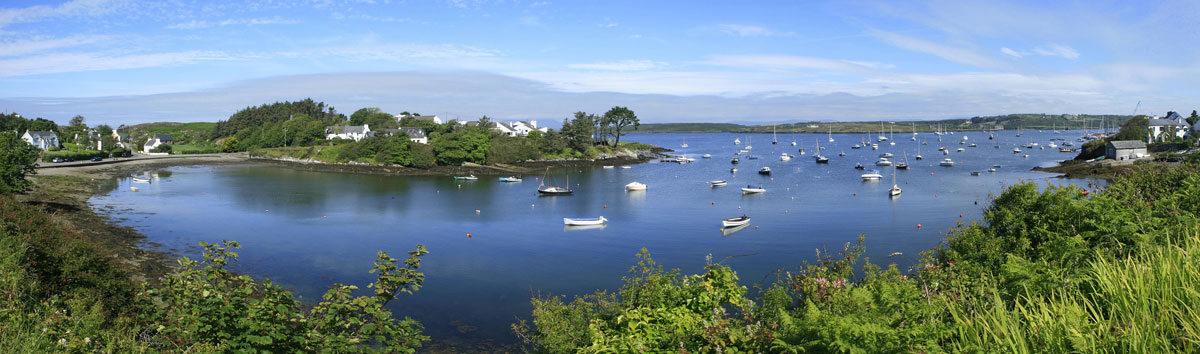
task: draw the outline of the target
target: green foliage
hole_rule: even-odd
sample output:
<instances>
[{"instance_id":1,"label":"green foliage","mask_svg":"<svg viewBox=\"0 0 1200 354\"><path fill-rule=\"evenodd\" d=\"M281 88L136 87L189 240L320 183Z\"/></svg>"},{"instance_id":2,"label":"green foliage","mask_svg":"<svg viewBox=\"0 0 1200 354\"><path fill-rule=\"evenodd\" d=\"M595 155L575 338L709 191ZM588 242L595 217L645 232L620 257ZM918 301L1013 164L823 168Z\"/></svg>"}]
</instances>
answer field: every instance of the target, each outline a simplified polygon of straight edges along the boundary
<instances>
[{"instance_id":1,"label":"green foliage","mask_svg":"<svg viewBox=\"0 0 1200 354\"><path fill-rule=\"evenodd\" d=\"M565 138L567 147L580 152L586 152L595 142L596 127L600 118L593 114L588 114L584 112L574 112L574 119L569 121L564 120L562 132Z\"/></svg>"},{"instance_id":2,"label":"green foliage","mask_svg":"<svg viewBox=\"0 0 1200 354\"><path fill-rule=\"evenodd\" d=\"M151 153L171 153L174 147L170 144L161 144L150 150Z\"/></svg>"},{"instance_id":3,"label":"green foliage","mask_svg":"<svg viewBox=\"0 0 1200 354\"><path fill-rule=\"evenodd\" d=\"M33 184L25 178L36 173L37 160L39 153L37 149L23 140L14 132L0 132L0 194L6 194L22 192Z\"/></svg>"},{"instance_id":4,"label":"green foliage","mask_svg":"<svg viewBox=\"0 0 1200 354\"><path fill-rule=\"evenodd\" d=\"M58 126L55 122L43 118L29 119L22 118L16 113L0 114L0 131L15 131L22 135L26 130L39 131L47 131L56 132L60 130Z\"/></svg>"},{"instance_id":5,"label":"green foliage","mask_svg":"<svg viewBox=\"0 0 1200 354\"><path fill-rule=\"evenodd\" d=\"M236 136L231 136L233 137L228 137L221 141L221 151L227 153L239 151L239 142Z\"/></svg>"},{"instance_id":6,"label":"green foliage","mask_svg":"<svg viewBox=\"0 0 1200 354\"><path fill-rule=\"evenodd\" d=\"M1186 120L1187 121L1189 125L1193 125L1194 126L1197 121L1200 121L1200 115L1198 115L1197 110L1193 110L1190 115Z\"/></svg>"},{"instance_id":7,"label":"green foliage","mask_svg":"<svg viewBox=\"0 0 1200 354\"><path fill-rule=\"evenodd\" d=\"M425 276L418 271L421 263L420 257L428 253L420 244L401 265L383 251L379 253L372 273L377 273L377 281L367 286L374 289L373 295L357 297L351 295L356 286L335 284L307 314L300 311L300 305L289 292L267 280L259 283L249 276L234 273L226 269L237 261L237 242L225 241L219 244L200 243L205 250L201 261L182 258L177 271L167 277L161 289L151 290L148 295L160 300L159 312L152 315L155 322L169 324L159 326L156 331L161 340L178 346L199 345L222 351L255 351L286 352L297 351L340 352L363 351L414 352L428 337L421 335L422 325L410 319L396 320L385 306L400 294L412 294L421 287Z\"/></svg>"},{"instance_id":8,"label":"green foliage","mask_svg":"<svg viewBox=\"0 0 1200 354\"><path fill-rule=\"evenodd\" d=\"M640 125L640 121L633 111L625 107L615 106L604 114L602 118L602 124L610 126L609 134L616 139L614 146L620 146L620 138L623 134L623 130L628 126L632 126L635 131Z\"/></svg>"},{"instance_id":9,"label":"green foliage","mask_svg":"<svg viewBox=\"0 0 1200 354\"><path fill-rule=\"evenodd\" d=\"M373 130L380 130L388 128L398 128L399 126L397 121L393 115L383 112L378 108L372 107L360 109L354 112L349 119L348 125L368 125Z\"/></svg>"},{"instance_id":10,"label":"green foliage","mask_svg":"<svg viewBox=\"0 0 1200 354\"><path fill-rule=\"evenodd\" d=\"M431 168L437 165L437 161L434 153L434 149L431 145L423 144L409 144L412 167L421 168Z\"/></svg>"},{"instance_id":11,"label":"green foliage","mask_svg":"<svg viewBox=\"0 0 1200 354\"><path fill-rule=\"evenodd\" d=\"M95 157L108 157L111 152L88 150L76 150L74 151L68 151L46 152L42 153L42 161L47 162L51 161L55 158L69 158L77 161L88 160Z\"/></svg>"},{"instance_id":12,"label":"green foliage","mask_svg":"<svg viewBox=\"0 0 1200 354\"><path fill-rule=\"evenodd\" d=\"M212 132L212 139L235 135L245 130L258 129L269 124L276 124L287 120L295 115L302 114L328 125L336 125L346 121L346 116L337 113L333 106L328 106L323 102L316 102L309 98L295 102L278 102L271 104L266 104L256 107L248 107L235 113L226 121L218 122Z\"/></svg>"},{"instance_id":13,"label":"green foliage","mask_svg":"<svg viewBox=\"0 0 1200 354\"><path fill-rule=\"evenodd\" d=\"M466 127L462 131L441 135L432 141L437 163L441 165L458 165L467 162L482 164L487 162L487 154L490 147L490 133L486 129L478 127Z\"/></svg>"}]
</instances>

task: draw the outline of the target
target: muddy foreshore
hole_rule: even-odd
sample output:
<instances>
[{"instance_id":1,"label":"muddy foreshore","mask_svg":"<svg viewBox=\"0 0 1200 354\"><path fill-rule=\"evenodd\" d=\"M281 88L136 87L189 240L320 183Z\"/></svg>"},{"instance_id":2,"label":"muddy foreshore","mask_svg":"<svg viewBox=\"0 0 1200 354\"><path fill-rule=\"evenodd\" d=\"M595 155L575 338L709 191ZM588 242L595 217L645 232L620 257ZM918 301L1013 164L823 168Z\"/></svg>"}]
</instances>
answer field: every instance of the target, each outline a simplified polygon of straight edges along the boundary
<instances>
[{"instance_id":1,"label":"muddy foreshore","mask_svg":"<svg viewBox=\"0 0 1200 354\"><path fill-rule=\"evenodd\" d=\"M1116 178L1130 175L1136 170L1159 163L1150 161L1134 163L1118 164L1114 164L1110 162L1087 162L1076 160L1065 160L1055 166L1049 167L1033 167L1033 171L1056 173L1060 174L1057 178L1088 179L1102 179L1110 181ZM1167 161L1160 164L1169 164Z\"/></svg>"}]
</instances>

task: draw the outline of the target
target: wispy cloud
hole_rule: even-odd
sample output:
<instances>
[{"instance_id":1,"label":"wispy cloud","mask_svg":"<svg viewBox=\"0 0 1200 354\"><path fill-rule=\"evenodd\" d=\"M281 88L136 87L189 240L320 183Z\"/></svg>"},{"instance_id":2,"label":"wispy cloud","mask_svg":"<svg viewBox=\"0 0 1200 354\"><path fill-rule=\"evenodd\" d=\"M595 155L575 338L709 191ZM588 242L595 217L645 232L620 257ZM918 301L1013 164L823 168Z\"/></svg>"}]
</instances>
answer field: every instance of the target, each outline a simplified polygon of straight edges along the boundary
<instances>
[{"instance_id":1,"label":"wispy cloud","mask_svg":"<svg viewBox=\"0 0 1200 354\"><path fill-rule=\"evenodd\" d=\"M1019 58L1036 55L1040 56L1059 57L1067 59L1077 59L1080 55L1075 49L1069 46L1057 44L1050 44L1048 45L1036 47L1028 51L1019 51L1006 47L1001 48L1001 52L1012 57Z\"/></svg>"},{"instance_id":2,"label":"wispy cloud","mask_svg":"<svg viewBox=\"0 0 1200 354\"><path fill-rule=\"evenodd\" d=\"M710 65L759 70L770 69L812 69L847 72L864 72L892 68L893 65L875 62L842 60L812 57L780 55L718 55L700 63Z\"/></svg>"},{"instance_id":3,"label":"wispy cloud","mask_svg":"<svg viewBox=\"0 0 1200 354\"><path fill-rule=\"evenodd\" d=\"M90 35L77 35L73 36L60 38L37 38L0 42L0 57L26 55L48 50L71 47L107 41L114 38L110 36Z\"/></svg>"},{"instance_id":4,"label":"wispy cloud","mask_svg":"<svg viewBox=\"0 0 1200 354\"><path fill-rule=\"evenodd\" d=\"M529 4L530 7L536 7L547 6L551 4L551 2L547 1L540 1L538 2L534 2Z\"/></svg>"},{"instance_id":5,"label":"wispy cloud","mask_svg":"<svg viewBox=\"0 0 1200 354\"><path fill-rule=\"evenodd\" d=\"M82 16L97 16L112 13L119 9L110 0L74 0L56 6L40 5L22 8L6 9L0 9L0 28L15 23L26 23L61 17Z\"/></svg>"},{"instance_id":6,"label":"wispy cloud","mask_svg":"<svg viewBox=\"0 0 1200 354\"><path fill-rule=\"evenodd\" d=\"M754 37L777 36L788 36L795 34L792 32L778 32L765 27L752 25L730 24L722 24L717 26L718 29L728 34L743 37Z\"/></svg>"},{"instance_id":7,"label":"wispy cloud","mask_svg":"<svg viewBox=\"0 0 1200 354\"><path fill-rule=\"evenodd\" d=\"M301 22L297 20L285 19L278 16L268 18L229 19L227 19L216 22L210 22L202 20L194 20L165 26L169 29L178 29L185 30L200 29L218 26L247 25L246 26L268 25L289 24L296 24Z\"/></svg>"},{"instance_id":8,"label":"wispy cloud","mask_svg":"<svg viewBox=\"0 0 1200 354\"><path fill-rule=\"evenodd\" d=\"M0 60L0 77L55 73L97 71L183 65L206 61L213 61L234 60L235 58L223 52L217 51L184 51L178 52L143 54L117 55L109 55L102 53L58 53L50 55L30 56L12 59Z\"/></svg>"},{"instance_id":9,"label":"wispy cloud","mask_svg":"<svg viewBox=\"0 0 1200 354\"><path fill-rule=\"evenodd\" d=\"M889 44L902 49L934 55L948 61L984 68L998 68L1004 66L1000 62L989 57L976 53L972 50L945 45L914 37L878 30L869 30L869 34Z\"/></svg>"},{"instance_id":10,"label":"wispy cloud","mask_svg":"<svg viewBox=\"0 0 1200 354\"><path fill-rule=\"evenodd\" d=\"M618 23L614 22L614 21L607 17L606 17L602 19L602 21L596 26L603 28L614 28L618 26Z\"/></svg>"},{"instance_id":11,"label":"wispy cloud","mask_svg":"<svg viewBox=\"0 0 1200 354\"><path fill-rule=\"evenodd\" d=\"M541 26L542 24L539 17L531 15L527 15L519 18L518 21L519 24L527 26Z\"/></svg>"},{"instance_id":12,"label":"wispy cloud","mask_svg":"<svg viewBox=\"0 0 1200 354\"><path fill-rule=\"evenodd\" d=\"M336 20L361 20L378 22L399 23L413 22L410 18L398 18L391 16L378 16L359 14L355 14L353 15L340 12L335 12L330 16Z\"/></svg>"},{"instance_id":13,"label":"wispy cloud","mask_svg":"<svg viewBox=\"0 0 1200 354\"><path fill-rule=\"evenodd\" d=\"M625 60L623 61L594 63L576 64L572 64L566 65L570 68L577 69L613 71L640 71L664 68L669 63L647 60Z\"/></svg>"}]
</instances>

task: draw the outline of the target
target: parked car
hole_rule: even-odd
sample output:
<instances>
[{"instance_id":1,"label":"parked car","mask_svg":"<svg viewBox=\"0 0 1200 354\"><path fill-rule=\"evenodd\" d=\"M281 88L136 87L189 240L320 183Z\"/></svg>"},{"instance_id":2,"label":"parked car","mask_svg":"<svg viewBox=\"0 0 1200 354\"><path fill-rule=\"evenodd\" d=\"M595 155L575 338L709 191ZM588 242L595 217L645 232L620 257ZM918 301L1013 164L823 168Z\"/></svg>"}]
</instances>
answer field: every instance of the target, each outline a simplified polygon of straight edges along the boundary
<instances>
[{"instance_id":1,"label":"parked car","mask_svg":"<svg viewBox=\"0 0 1200 354\"><path fill-rule=\"evenodd\" d=\"M62 158L58 157L57 157L52 160L53 163L60 163L65 161Z\"/></svg>"},{"instance_id":2,"label":"parked car","mask_svg":"<svg viewBox=\"0 0 1200 354\"><path fill-rule=\"evenodd\" d=\"M98 161L102 161L104 159L101 157L94 157L90 160L94 162Z\"/></svg>"}]
</instances>

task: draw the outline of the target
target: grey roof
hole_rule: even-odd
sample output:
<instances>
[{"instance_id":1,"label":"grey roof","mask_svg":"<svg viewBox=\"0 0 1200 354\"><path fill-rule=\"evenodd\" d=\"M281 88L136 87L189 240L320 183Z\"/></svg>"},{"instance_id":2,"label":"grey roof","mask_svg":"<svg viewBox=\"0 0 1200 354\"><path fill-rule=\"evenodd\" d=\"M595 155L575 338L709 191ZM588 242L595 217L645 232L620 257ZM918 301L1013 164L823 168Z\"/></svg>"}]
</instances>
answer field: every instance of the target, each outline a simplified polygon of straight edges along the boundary
<instances>
[{"instance_id":1,"label":"grey roof","mask_svg":"<svg viewBox=\"0 0 1200 354\"><path fill-rule=\"evenodd\" d=\"M392 128L373 131L382 136L391 136L399 132L405 132L410 139L426 138L426 135L422 128L410 127L401 127L397 129L392 129Z\"/></svg>"},{"instance_id":2,"label":"grey roof","mask_svg":"<svg viewBox=\"0 0 1200 354\"><path fill-rule=\"evenodd\" d=\"M34 137L38 137L42 139L55 138L58 136L54 133L49 131L28 131L29 135Z\"/></svg>"},{"instance_id":3,"label":"grey roof","mask_svg":"<svg viewBox=\"0 0 1200 354\"><path fill-rule=\"evenodd\" d=\"M340 128L340 132L346 134L354 133L361 134L366 131L365 126L330 126L326 128L326 134L331 134L337 132Z\"/></svg>"},{"instance_id":4,"label":"grey roof","mask_svg":"<svg viewBox=\"0 0 1200 354\"><path fill-rule=\"evenodd\" d=\"M155 134L152 139L157 139L164 142L169 141L173 141L173 139L171 135L165 134Z\"/></svg>"},{"instance_id":5,"label":"grey roof","mask_svg":"<svg viewBox=\"0 0 1200 354\"><path fill-rule=\"evenodd\" d=\"M1149 126L1179 126L1186 125L1186 123L1181 124L1177 121L1165 119L1149 119Z\"/></svg>"},{"instance_id":6,"label":"grey roof","mask_svg":"<svg viewBox=\"0 0 1200 354\"><path fill-rule=\"evenodd\" d=\"M1135 140L1126 140L1122 141L1111 141L1108 143L1116 149L1145 149L1146 145L1144 142Z\"/></svg>"},{"instance_id":7,"label":"grey roof","mask_svg":"<svg viewBox=\"0 0 1200 354\"><path fill-rule=\"evenodd\" d=\"M1184 118L1174 111L1170 111L1164 119L1168 120L1172 120L1176 121L1183 120Z\"/></svg>"}]
</instances>

